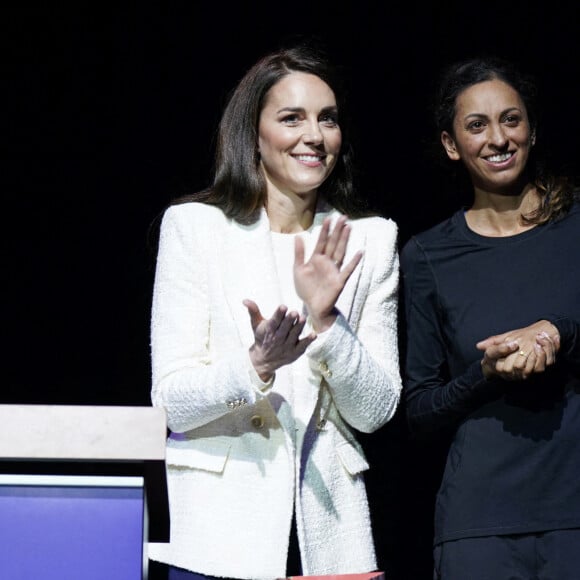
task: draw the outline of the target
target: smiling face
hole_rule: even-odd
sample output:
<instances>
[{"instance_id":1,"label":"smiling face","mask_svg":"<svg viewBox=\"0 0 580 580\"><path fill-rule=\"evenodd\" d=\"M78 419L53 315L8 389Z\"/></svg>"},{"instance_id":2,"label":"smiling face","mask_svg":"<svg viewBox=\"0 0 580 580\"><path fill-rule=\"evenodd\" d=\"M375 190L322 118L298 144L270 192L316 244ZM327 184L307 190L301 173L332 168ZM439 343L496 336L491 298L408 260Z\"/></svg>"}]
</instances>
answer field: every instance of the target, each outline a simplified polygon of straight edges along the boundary
<instances>
[{"instance_id":1,"label":"smiling face","mask_svg":"<svg viewBox=\"0 0 580 580\"><path fill-rule=\"evenodd\" d=\"M299 72L292 72L283 78L270 89L266 96L265 103L260 115L258 129L258 147L260 155L260 165L266 179L269 197L277 192L287 195L312 195L331 173L337 161L341 146L342 138L339 125L336 99L332 90L325 82L315 75Z\"/></svg>"},{"instance_id":2,"label":"smiling face","mask_svg":"<svg viewBox=\"0 0 580 580\"><path fill-rule=\"evenodd\" d=\"M469 173L476 190L493 193L514 193L521 185L521 181L535 137L529 123L526 108L519 94L508 84L498 79L478 83L469 87L458 95L455 105L455 115L453 123L453 135L445 131L441 134L441 140L450 159L462 161Z\"/></svg>"}]
</instances>

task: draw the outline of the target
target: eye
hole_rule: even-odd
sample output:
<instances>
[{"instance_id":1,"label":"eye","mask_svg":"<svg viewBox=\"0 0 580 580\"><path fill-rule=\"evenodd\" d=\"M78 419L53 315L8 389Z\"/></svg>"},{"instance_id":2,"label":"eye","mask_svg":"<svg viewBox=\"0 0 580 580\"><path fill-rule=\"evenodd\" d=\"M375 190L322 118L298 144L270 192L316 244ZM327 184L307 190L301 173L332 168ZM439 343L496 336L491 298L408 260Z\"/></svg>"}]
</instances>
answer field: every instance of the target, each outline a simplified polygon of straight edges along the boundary
<instances>
[{"instance_id":1,"label":"eye","mask_svg":"<svg viewBox=\"0 0 580 580\"><path fill-rule=\"evenodd\" d=\"M291 125L296 125L300 120L300 116L296 113L290 113L285 115L281 118L281 122L284 124Z\"/></svg>"},{"instance_id":2,"label":"eye","mask_svg":"<svg viewBox=\"0 0 580 580\"><path fill-rule=\"evenodd\" d=\"M335 113L323 113L319 118L320 122L327 126L332 127L338 126L338 115Z\"/></svg>"},{"instance_id":3,"label":"eye","mask_svg":"<svg viewBox=\"0 0 580 580\"><path fill-rule=\"evenodd\" d=\"M516 114L510 113L504 117L504 122L508 125L513 127L518 125L521 121L521 117L520 116Z\"/></svg>"},{"instance_id":4,"label":"eye","mask_svg":"<svg viewBox=\"0 0 580 580\"><path fill-rule=\"evenodd\" d=\"M476 133L481 131L485 128L485 123L481 120L474 120L468 124L467 129L472 132Z\"/></svg>"}]
</instances>

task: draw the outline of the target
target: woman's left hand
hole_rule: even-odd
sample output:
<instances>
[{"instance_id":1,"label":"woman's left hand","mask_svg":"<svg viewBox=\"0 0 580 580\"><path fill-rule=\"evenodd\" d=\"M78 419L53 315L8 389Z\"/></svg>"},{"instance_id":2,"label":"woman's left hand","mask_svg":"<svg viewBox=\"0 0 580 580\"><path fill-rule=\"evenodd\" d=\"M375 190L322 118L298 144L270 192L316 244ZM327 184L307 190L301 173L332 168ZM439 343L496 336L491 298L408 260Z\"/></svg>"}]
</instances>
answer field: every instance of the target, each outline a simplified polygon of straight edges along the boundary
<instances>
[{"instance_id":1,"label":"woman's left hand","mask_svg":"<svg viewBox=\"0 0 580 580\"><path fill-rule=\"evenodd\" d=\"M490 337L476 344L478 349L484 351L482 367L486 376L495 375L506 380L523 380L534 374L544 372L547 367L555 363L560 344L558 331L549 321L541 320L529 326Z\"/></svg>"},{"instance_id":2,"label":"woman's left hand","mask_svg":"<svg viewBox=\"0 0 580 580\"><path fill-rule=\"evenodd\" d=\"M296 291L307 307L313 327L318 332L322 332L330 327L334 323L336 316L335 304L347 281L362 258L362 252L358 251L346 265L343 264L351 229L347 222L347 216L340 216L332 232L330 232L331 218L326 218L322 225L322 229L313 253L308 261L304 262L304 241L298 236L296 237L295 248L294 277Z\"/></svg>"}]
</instances>

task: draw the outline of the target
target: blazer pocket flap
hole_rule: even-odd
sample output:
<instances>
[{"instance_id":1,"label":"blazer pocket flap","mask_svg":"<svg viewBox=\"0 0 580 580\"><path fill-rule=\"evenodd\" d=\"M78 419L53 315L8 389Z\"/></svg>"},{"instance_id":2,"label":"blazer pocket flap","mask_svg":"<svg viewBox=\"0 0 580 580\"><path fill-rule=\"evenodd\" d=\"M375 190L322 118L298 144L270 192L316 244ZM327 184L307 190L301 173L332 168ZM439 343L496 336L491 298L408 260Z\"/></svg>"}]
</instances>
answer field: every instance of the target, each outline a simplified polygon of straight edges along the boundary
<instances>
[{"instance_id":1,"label":"blazer pocket flap","mask_svg":"<svg viewBox=\"0 0 580 580\"><path fill-rule=\"evenodd\" d=\"M348 442L343 442L336 447L336 450L342 464L349 474L355 475L369 469L369 465L362 451L358 449Z\"/></svg>"},{"instance_id":2,"label":"blazer pocket flap","mask_svg":"<svg viewBox=\"0 0 580 580\"><path fill-rule=\"evenodd\" d=\"M166 452L166 464L173 467L182 467L203 470L218 473L222 473L226 463L231 445L231 443L222 441L194 441L190 440L181 447L167 447Z\"/></svg>"}]
</instances>

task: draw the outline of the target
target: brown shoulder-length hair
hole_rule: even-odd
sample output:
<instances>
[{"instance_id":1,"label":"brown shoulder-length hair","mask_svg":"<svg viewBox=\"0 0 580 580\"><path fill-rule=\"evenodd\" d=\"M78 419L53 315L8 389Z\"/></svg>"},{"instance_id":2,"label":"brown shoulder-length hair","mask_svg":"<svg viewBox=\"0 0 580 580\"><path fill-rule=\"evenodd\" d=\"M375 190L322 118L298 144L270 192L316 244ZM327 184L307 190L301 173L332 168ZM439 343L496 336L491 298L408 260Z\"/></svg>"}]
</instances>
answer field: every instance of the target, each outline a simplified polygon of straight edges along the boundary
<instances>
[{"instance_id":1,"label":"brown shoulder-length hair","mask_svg":"<svg viewBox=\"0 0 580 580\"><path fill-rule=\"evenodd\" d=\"M485 56L469 59L455 63L448 67L441 76L434 106L437 138L444 130L453 136L453 121L455 116L457 98L465 89L481 82L498 79L510 85L520 96L526 108L531 131L537 134L538 128L537 85L533 76L518 69L513 63L494 56ZM537 147L532 149L526 170L530 182L535 186L541 197L542 203L536 211L522 217L526 223L539 224L558 219L569 211L575 196L575 182L570 176L556 176L548 169L545 158L540 158ZM437 149L441 151L440 142Z\"/></svg>"},{"instance_id":2,"label":"brown shoulder-length hair","mask_svg":"<svg viewBox=\"0 0 580 580\"><path fill-rule=\"evenodd\" d=\"M318 76L331 88L337 101L342 140L341 151L332 172L319 188L319 193L328 204L351 217L355 217L367 214L365 203L355 195L353 180L353 153L348 134L345 96L338 68L332 67L322 48L306 44L299 44L272 52L261 58L248 70L230 95L219 124L213 171L213 182L204 190L177 198L173 204L196 201L217 206L229 217L241 223L251 223L257 220L260 209L264 207L266 195L266 181L259 167L259 156L257 147L258 123L269 90L284 77L292 72L303 72Z\"/></svg>"}]
</instances>

